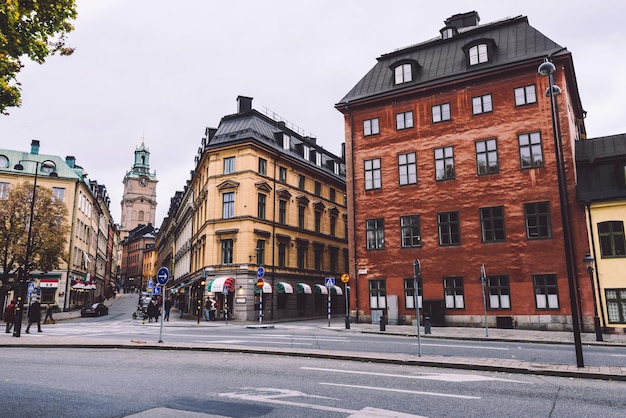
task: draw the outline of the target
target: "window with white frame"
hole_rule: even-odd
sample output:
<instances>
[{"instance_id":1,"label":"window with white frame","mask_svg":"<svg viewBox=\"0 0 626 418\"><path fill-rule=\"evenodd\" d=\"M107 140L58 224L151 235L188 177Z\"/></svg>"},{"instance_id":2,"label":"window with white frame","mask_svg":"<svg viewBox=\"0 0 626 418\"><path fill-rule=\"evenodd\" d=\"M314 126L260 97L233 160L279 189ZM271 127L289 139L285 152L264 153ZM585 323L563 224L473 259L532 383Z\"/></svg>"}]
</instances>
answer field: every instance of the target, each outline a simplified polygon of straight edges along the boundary
<instances>
[{"instance_id":1,"label":"window with white frame","mask_svg":"<svg viewBox=\"0 0 626 418\"><path fill-rule=\"evenodd\" d=\"M411 153L402 154L398 155L399 184L401 185L416 184L417 182L416 153Z\"/></svg>"},{"instance_id":2,"label":"window with white frame","mask_svg":"<svg viewBox=\"0 0 626 418\"><path fill-rule=\"evenodd\" d=\"M444 277L444 291L445 305L446 309L464 309L464 285L462 277Z\"/></svg>"},{"instance_id":3,"label":"window with white frame","mask_svg":"<svg viewBox=\"0 0 626 418\"><path fill-rule=\"evenodd\" d=\"M479 44L474 46L469 49L469 62L470 66L476 65L482 63L488 62L489 58L488 55L488 49L486 44Z\"/></svg>"},{"instance_id":4,"label":"window with white frame","mask_svg":"<svg viewBox=\"0 0 626 418\"><path fill-rule=\"evenodd\" d=\"M310 161L310 147L306 145L303 145L303 158L308 161Z\"/></svg>"},{"instance_id":5,"label":"window with white frame","mask_svg":"<svg viewBox=\"0 0 626 418\"><path fill-rule=\"evenodd\" d=\"M316 165L321 167L322 165L322 154L320 152L316 152Z\"/></svg>"},{"instance_id":6,"label":"window with white frame","mask_svg":"<svg viewBox=\"0 0 626 418\"><path fill-rule=\"evenodd\" d=\"M433 123L435 123L450 120L451 118L450 107L450 103L448 103L432 106L432 117Z\"/></svg>"},{"instance_id":7,"label":"window with white frame","mask_svg":"<svg viewBox=\"0 0 626 418\"><path fill-rule=\"evenodd\" d=\"M381 174L381 159L365 160L364 162L365 174L365 190L379 189L382 187Z\"/></svg>"},{"instance_id":8,"label":"window with white frame","mask_svg":"<svg viewBox=\"0 0 626 418\"><path fill-rule=\"evenodd\" d=\"M394 79L396 85L406 83L412 81L412 68L411 64L407 63L406 64L402 64L395 67L394 72Z\"/></svg>"},{"instance_id":9,"label":"window with white frame","mask_svg":"<svg viewBox=\"0 0 626 418\"><path fill-rule=\"evenodd\" d=\"M509 280L508 276L487 276L487 283L489 298L489 309L511 309L510 290Z\"/></svg>"},{"instance_id":10,"label":"window with white frame","mask_svg":"<svg viewBox=\"0 0 626 418\"><path fill-rule=\"evenodd\" d=\"M474 115L491 112L493 111L492 96L490 93L485 95L479 96L472 98L472 111Z\"/></svg>"},{"instance_id":11,"label":"window with white frame","mask_svg":"<svg viewBox=\"0 0 626 418\"><path fill-rule=\"evenodd\" d=\"M290 150L290 136L285 134L283 134L283 142L282 146L284 150Z\"/></svg>"},{"instance_id":12,"label":"window with white frame","mask_svg":"<svg viewBox=\"0 0 626 418\"><path fill-rule=\"evenodd\" d=\"M398 130L402 130L414 127L413 111L408 111L406 112L396 114L396 129Z\"/></svg>"},{"instance_id":13,"label":"window with white frame","mask_svg":"<svg viewBox=\"0 0 626 418\"><path fill-rule=\"evenodd\" d=\"M533 275L534 290L537 309L559 309L558 287L557 282L557 276L554 274L541 274L539 275Z\"/></svg>"},{"instance_id":14,"label":"window with white frame","mask_svg":"<svg viewBox=\"0 0 626 418\"><path fill-rule=\"evenodd\" d=\"M515 101L516 106L527 105L527 104L536 103L537 99L536 98L536 94L535 85L528 85L530 86L519 87L514 89L514 93Z\"/></svg>"},{"instance_id":15,"label":"window with white frame","mask_svg":"<svg viewBox=\"0 0 626 418\"><path fill-rule=\"evenodd\" d=\"M364 120L363 123L363 135L366 136L375 135L380 133L379 126L379 120L378 118L374 118L372 119Z\"/></svg>"}]
</instances>

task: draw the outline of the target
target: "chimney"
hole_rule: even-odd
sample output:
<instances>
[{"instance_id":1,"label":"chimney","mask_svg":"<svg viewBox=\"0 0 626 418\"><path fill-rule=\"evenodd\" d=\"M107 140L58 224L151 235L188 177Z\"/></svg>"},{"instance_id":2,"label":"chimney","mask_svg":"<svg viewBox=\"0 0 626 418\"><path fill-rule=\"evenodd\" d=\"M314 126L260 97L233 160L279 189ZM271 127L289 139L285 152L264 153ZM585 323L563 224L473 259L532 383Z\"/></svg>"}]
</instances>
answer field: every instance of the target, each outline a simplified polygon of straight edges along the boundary
<instances>
[{"instance_id":1,"label":"chimney","mask_svg":"<svg viewBox=\"0 0 626 418\"><path fill-rule=\"evenodd\" d=\"M471 11L466 13L456 14L450 17L444 21L445 25L451 27L458 29L475 26L477 26L480 20L479 14L475 11Z\"/></svg>"},{"instance_id":2,"label":"chimney","mask_svg":"<svg viewBox=\"0 0 626 418\"><path fill-rule=\"evenodd\" d=\"M38 140L32 140L31 145L31 154L36 155L40 154L39 153L40 141Z\"/></svg>"},{"instance_id":3,"label":"chimney","mask_svg":"<svg viewBox=\"0 0 626 418\"><path fill-rule=\"evenodd\" d=\"M66 156L65 160L67 164L70 168L75 168L75 157L73 156Z\"/></svg>"},{"instance_id":4,"label":"chimney","mask_svg":"<svg viewBox=\"0 0 626 418\"><path fill-rule=\"evenodd\" d=\"M252 108L252 103L253 97L239 96L237 97L238 107L238 113L242 113L250 111Z\"/></svg>"}]
</instances>

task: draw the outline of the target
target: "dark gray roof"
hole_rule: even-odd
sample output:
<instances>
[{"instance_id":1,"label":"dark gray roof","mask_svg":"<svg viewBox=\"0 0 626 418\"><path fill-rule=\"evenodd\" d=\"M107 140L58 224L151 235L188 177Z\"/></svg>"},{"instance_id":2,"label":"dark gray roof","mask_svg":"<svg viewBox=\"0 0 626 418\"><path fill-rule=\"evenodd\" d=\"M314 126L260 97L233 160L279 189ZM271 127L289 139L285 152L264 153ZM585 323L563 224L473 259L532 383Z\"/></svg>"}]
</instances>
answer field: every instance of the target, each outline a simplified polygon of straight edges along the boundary
<instances>
[{"instance_id":1,"label":"dark gray roof","mask_svg":"<svg viewBox=\"0 0 626 418\"><path fill-rule=\"evenodd\" d=\"M276 121L252 108L251 110L223 117L215 133L208 141L206 148L218 147L242 141L254 140L266 147L270 148L275 152L294 158L314 170L323 170L327 176L335 177L345 183L345 162L342 157L336 156L317 144L314 138L303 136L292 130L284 122ZM310 161L303 158L302 145L307 145L315 153L321 154L322 165L318 166L314 161ZM291 144L290 150L283 149L281 142L277 142L277 135L283 134L289 135ZM339 175L335 174L330 166L332 162L337 162L340 168Z\"/></svg>"},{"instance_id":2,"label":"dark gray roof","mask_svg":"<svg viewBox=\"0 0 626 418\"><path fill-rule=\"evenodd\" d=\"M527 17L519 16L481 25L459 29L459 33L448 39L436 38L380 56L377 63L348 93L336 106L339 106L364 99L403 91L468 76L472 72L485 72L508 65L525 61L536 60L551 54L559 55L570 54L567 50L545 36L529 25ZM467 60L463 47L473 42L481 39L494 41L495 53L488 63L468 67ZM419 69L411 82L394 85L394 75L391 65L402 60L413 60L418 63Z\"/></svg>"},{"instance_id":3,"label":"dark gray roof","mask_svg":"<svg viewBox=\"0 0 626 418\"><path fill-rule=\"evenodd\" d=\"M620 134L595 138L576 142L576 163L592 163L596 160L601 159L621 159L626 158L626 134Z\"/></svg>"},{"instance_id":4,"label":"dark gray roof","mask_svg":"<svg viewBox=\"0 0 626 418\"><path fill-rule=\"evenodd\" d=\"M577 141L575 145L575 155L577 170L577 197L580 202L590 203L596 201L603 201L620 200L626 198L626 133L609 136Z\"/></svg>"}]
</instances>

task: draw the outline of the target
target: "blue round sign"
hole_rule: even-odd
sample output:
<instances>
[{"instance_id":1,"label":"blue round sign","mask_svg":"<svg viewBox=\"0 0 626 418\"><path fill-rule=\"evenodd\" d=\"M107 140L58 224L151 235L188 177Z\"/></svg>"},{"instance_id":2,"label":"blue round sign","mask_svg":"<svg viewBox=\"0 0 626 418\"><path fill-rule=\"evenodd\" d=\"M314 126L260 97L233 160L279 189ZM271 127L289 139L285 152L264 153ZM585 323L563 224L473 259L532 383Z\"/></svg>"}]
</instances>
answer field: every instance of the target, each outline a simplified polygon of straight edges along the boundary
<instances>
[{"instance_id":1,"label":"blue round sign","mask_svg":"<svg viewBox=\"0 0 626 418\"><path fill-rule=\"evenodd\" d=\"M260 266L259 266L257 270L257 277L259 278L263 278L264 276L265 271L264 267Z\"/></svg>"},{"instance_id":2,"label":"blue round sign","mask_svg":"<svg viewBox=\"0 0 626 418\"><path fill-rule=\"evenodd\" d=\"M162 267L158 270L157 275L157 280L159 284L164 285L168 282L169 278L169 271L166 267Z\"/></svg>"}]
</instances>

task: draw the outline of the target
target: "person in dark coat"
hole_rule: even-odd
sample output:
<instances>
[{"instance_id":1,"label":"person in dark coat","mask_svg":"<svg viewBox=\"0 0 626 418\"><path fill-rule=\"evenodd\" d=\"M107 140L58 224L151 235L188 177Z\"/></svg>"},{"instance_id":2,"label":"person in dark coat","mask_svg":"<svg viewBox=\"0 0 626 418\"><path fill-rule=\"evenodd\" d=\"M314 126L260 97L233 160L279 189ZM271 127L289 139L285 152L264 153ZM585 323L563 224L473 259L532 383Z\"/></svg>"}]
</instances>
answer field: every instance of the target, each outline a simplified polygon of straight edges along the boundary
<instances>
[{"instance_id":1,"label":"person in dark coat","mask_svg":"<svg viewBox=\"0 0 626 418\"><path fill-rule=\"evenodd\" d=\"M150 300L147 306L147 314L149 322L152 322L152 320L156 315L156 307L153 301L151 300Z\"/></svg>"},{"instance_id":2,"label":"person in dark coat","mask_svg":"<svg viewBox=\"0 0 626 418\"><path fill-rule=\"evenodd\" d=\"M55 320L53 318L53 309L51 304L47 304L46 315L44 320L44 324L46 324L48 319L54 324L55 324Z\"/></svg>"},{"instance_id":3,"label":"person in dark coat","mask_svg":"<svg viewBox=\"0 0 626 418\"><path fill-rule=\"evenodd\" d=\"M165 321L169 321L170 312L172 305L172 301L170 297L168 297L165 301L165 314L164 319Z\"/></svg>"},{"instance_id":4,"label":"person in dark coat","mask_svg":"<svg viewBox=\"0 0 626 418\"><path fill-rule=\"evenodd\" d=\"M36 323L38 328L38 332L42 332L41 325L41 306L38 298L35 298L30 307L28 311L28 325L25 332L28 333L30 328L33 323Z\"/></svg>"},{"instance_id":5,"label":"person in dark coat","mask_svg":"<svg viewBox=\"0 0 626 418\"><path fill-rule=\"evenodd\" d=\"M6 333L10 333L12 329L15 324L15 318L16 300L12 299L9 305L7 305L4 311L4 319L6 323Z\"/></svg>"}]
</instances>

